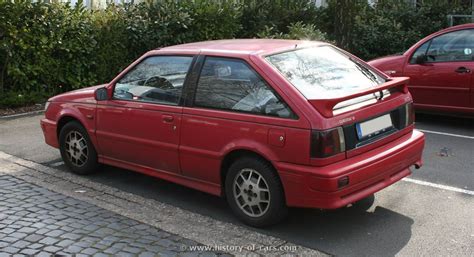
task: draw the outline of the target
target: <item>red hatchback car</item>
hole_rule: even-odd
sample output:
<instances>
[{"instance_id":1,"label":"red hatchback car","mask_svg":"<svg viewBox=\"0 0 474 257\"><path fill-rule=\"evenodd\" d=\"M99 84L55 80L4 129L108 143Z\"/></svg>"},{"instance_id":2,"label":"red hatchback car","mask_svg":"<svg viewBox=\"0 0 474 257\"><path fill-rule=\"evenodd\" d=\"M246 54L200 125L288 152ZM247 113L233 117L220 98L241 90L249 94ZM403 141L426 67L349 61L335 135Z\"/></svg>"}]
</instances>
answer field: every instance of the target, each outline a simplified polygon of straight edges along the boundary
<instances>
[{"instance_id":1,"label":"red hatchback car","mask_svg":"<svg viewBox=\"0 0 474 257\"><path fill-rule=\"evenodd\" d=\"M420 167L425 135L414 129L412 99L407 89L408 78L389 78L354 56L327 43L283 40L250 39L213 41L172 46L148 52L128 67L108 84L74 91L50 98L42 125L46 142L50 145L59 148L65 163L74 173L85 174L92 172L101 163L133 170L226 198L231 208L240 219L253 226L263 226L279 222L287 214L287 206L334 209L368 198L373 200L373 194L410 174L410 166Z\"/></svg>"},{"instance_id":2,"label":"red hatchback car","mask_svg":"<svg viewBox=\"0 0 474 257\"><path fill-rule=\"evenodd\" d=\"M416 110L437 111L474 115L474 80L473 76L474 64L474 23L470 23L445 29L428 36L417 43L403 54L376 59L368 62L373 66L393 77L403 76L410 77L409 89L413 97Z\"/></svg>"}]
</instances>

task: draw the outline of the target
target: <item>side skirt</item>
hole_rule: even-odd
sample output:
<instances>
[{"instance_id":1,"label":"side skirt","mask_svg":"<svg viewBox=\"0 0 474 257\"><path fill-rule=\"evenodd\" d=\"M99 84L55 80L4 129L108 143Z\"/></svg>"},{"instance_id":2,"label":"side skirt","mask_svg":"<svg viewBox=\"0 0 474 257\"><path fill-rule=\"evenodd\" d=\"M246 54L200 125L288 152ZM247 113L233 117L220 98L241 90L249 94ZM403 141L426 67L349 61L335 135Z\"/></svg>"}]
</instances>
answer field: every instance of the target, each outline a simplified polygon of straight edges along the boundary
<instances>
[{"instance_id":1,"label":"side skirt","mask_svg":"<svg viewBox=\"0 0 474 257\"><path fill-rule=\"evenodd\" d=\"M221 196L221 186L218 184L211 183L183 176L180 174L173 173L155 169L149 167L123 161L99 155L98 161L103 164L105 164L113 166L130 170L154 177L158 178L178 184L201 191L217 196Z\"/></svg>"}]
</instances>

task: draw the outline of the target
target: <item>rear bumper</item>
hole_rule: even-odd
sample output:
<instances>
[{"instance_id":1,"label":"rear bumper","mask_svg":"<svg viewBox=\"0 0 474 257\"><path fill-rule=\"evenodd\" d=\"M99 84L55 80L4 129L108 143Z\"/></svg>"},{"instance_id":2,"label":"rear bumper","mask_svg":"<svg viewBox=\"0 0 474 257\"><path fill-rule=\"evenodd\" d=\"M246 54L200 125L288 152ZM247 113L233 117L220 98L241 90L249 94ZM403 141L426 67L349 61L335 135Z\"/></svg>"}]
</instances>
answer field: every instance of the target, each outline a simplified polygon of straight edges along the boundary
<instances>
[{"instance_id":1,"label":"rear bumper","mask_svg":"<svg viewBox=\"0 0 474 257\"><path fill-rule=\"evenodd\" d=\"M413 165L422 166L421 158L425 140L422 132L414 131L378 148L324 167L305 166L278 162L275 165L280 174L284 188L288 206L301 207L331 209L340 208L364 198L390 185L411 174L409 167ZM349 184L343 187L338 188L338 180L344 177L349 178Z\"/></svg>"},{"instance_id":2,"label":"rear bumper","mask_svg":"<svg viewBox=\"0 0 474 257\"><path fill-rule=\"evenodd\" d=\"M55 122L45 118L40 121L41 127L44 135L45 141L48 145L58 148L59 146L57 135L57 125Z\"/></svg>"}]
</instances>

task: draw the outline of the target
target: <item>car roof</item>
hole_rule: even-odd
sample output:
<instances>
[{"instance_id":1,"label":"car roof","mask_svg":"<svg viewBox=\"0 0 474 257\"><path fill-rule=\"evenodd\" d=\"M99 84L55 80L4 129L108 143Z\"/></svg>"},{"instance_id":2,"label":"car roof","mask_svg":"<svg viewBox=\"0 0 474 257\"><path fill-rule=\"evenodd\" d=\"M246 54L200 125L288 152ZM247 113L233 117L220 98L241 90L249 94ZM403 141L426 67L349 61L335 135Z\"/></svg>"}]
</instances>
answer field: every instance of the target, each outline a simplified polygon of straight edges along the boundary
<instances>
[{"instance_id":1,"label":"car roof","mask_svg":"<svg viewBox=\"0 0 474 257\"><path fill-rule=\"evenodd\" d=\"M456 30L465 29L474 28L474 23L465 23L467 24L463 24L450 27L444 29L437 32L444 32Z\"/></svg>"},{"instance_id":2,"label":"car roof","mask_svg":"<svg viewBox=\"0 0 474 257\"><path fill-rule=\"evenodd\" d=\"M170 46L159 49L159 51L193 51L213 52L221 54L229 53L230 54L236 53L245 54L258 54L263 55L280 52L302 47L322 45L327 43L315 41L292 40L274 39L230 39L226 40L218 40L197 42Z\"/></svg>"},{"instance_id":3,"label":"car roof","mask_svg":"<svg viewBox=\"0 0 474 257\"><path fill-rule=\"evenodd\" d=\"M433 33L422 39L424 40L428 38L432 38L448 32L451 32L466 29L474 29L474 23L466 23L468 24L463 24L446 28Z\"/></svg>"}]
</instances>

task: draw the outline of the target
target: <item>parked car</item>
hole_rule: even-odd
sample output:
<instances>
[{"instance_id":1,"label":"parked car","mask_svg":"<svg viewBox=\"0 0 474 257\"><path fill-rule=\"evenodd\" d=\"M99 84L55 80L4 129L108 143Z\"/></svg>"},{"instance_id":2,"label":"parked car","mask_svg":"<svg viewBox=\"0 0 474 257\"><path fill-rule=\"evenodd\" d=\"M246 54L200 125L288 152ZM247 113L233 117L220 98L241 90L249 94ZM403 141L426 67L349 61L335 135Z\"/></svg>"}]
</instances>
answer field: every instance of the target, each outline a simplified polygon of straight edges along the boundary
<instances>
[{"instance_id":1,"label":"parked car","mask_svg":"<svg viewBox=\"0 0 474 257\"><path fill-rule=\"evenodd\" d=\"M59 148L66 165L76 174L87 174L96 170L101 163L132 170L226 198L233 212L246 223L253 226L263 226L277 223L285 217L288 206L331 209L344 207L350 204L373 200L374 193L409 175L411 165L420 168L425 135L414 129L412 99L407 89L408 78L389 78L354 56L327 43L280 40L247 39L201 42L168 47L147 52L107 84L74 91L50 98L41 124L47 144Z\"/></svg>"},{"instance_id":2,"label":"parked car","mask_svg":"<svg viewBox=\"0 0 474 257\"><path fill-rule=\"evenodd\" d=\"M474 114L474 80L473 76L474 64L474 23L462 25L448 28L430 35L418 42L403 54L390 56L373 60L368 63L393 77L403 76L410 77L409 89L413 97L415 108L418 110L467 114L470 115Z\"/></svg>"}]
</instances>

